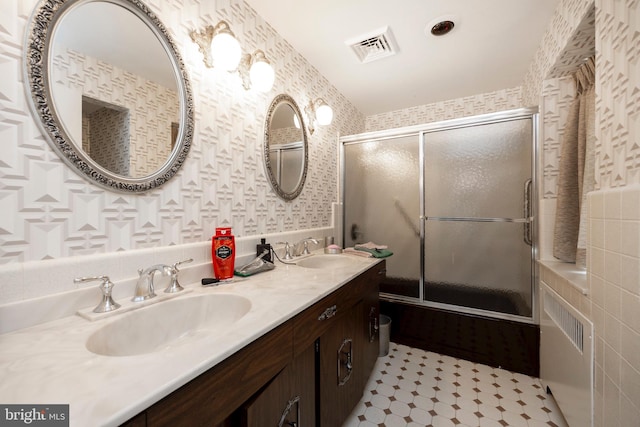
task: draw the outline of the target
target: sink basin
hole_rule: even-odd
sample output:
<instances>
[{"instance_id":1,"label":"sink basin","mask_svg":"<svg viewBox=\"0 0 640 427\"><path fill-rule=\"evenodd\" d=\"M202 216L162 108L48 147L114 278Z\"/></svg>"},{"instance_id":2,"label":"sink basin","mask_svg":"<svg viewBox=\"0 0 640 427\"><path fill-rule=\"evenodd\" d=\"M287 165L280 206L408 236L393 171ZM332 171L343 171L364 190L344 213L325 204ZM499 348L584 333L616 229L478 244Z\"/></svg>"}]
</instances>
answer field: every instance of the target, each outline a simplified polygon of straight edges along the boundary
<instances>
[{"instance_id":1,"label":"sink basin","mask_svg":"<svg viewBox=\"0 0 640 427\"><path fill-rule=\"evenodd\" d=\"M109 356L130 356L154 352L173 346L179 345L202 330L209 335L224 332L228 326L242 318L251 309L251 302L244 297L224 294L208 294L210 295L192 296L163 301L122 315L93 333L86 342L86 348L93 353Z\"/></svg>"},{"instance_id":2,"label":"sink basin","mask_svg":"<svg viewBox=\"0 0 640 427\"><path fill-rule=\"evenodd\" d=\"M354 264L354 260L347 255L313 255L309 257L296 262L296 265L307 268L315 268L319 269L326 268L336 268L345 267Z\"/></svg>"}]
</instances>

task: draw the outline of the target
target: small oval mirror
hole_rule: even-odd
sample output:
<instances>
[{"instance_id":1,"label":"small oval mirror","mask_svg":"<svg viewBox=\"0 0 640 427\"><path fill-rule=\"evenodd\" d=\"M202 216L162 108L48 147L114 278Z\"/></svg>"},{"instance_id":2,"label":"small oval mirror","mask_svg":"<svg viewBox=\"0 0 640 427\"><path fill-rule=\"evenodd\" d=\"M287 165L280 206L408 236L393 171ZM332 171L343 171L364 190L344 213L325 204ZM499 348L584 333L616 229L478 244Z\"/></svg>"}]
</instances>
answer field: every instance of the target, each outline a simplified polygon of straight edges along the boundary
<instances>
[{"instance_id":1,"label":"small oval mirror","mask_svg":"<svg viewBox=\"0 0 640 427\"><path fill-rule=\"evenodd\" d=\"M308 160L308 141L301 112L293 98L285 94L280 94L274 98L268 109L265 125L265 142L264 151L265 163L270 182L275 192L285 200L293 200L301 193L306 179Z\"/></svg>"}]
</instances>

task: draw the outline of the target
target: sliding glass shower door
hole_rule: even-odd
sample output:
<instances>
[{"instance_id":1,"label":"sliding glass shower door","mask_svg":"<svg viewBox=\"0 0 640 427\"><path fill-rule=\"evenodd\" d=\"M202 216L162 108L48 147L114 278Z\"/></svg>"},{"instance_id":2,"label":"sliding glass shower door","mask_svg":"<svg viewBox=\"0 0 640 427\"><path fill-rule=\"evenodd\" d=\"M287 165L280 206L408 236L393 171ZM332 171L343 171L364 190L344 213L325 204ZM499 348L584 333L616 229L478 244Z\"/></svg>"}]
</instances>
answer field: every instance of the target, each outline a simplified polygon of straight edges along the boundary
<instances>
[{"instance_id":1,"label":"sliding glass shower door","mask_svg":"<svg viewBox=\"0 0 640 427\"><path fill-rule=\"evenodd\" d=\"M395 253L387 262L387 276L381 287L383 298L404 300L412 303L529 322L533 321L535 241L534 215L535 173L534 161L536 120L535 111L523 109L489 115L342 138L342 201L344 205L344 247L370 241L387 245Z\"/></svg>"},{"instance_id":2,"label":"sliding glass shower door","mask_svg":"<svg viewBox=\"0 0 640 427\"><path fill-rule=\"evenodd\" d=\"M428 301L527 317L531 316L532 304L531 297L533 260L532 255L531 203L532 177L532 120L519 119L458 128L437 130L424 133L424 204L425 208L424 297Z\"/></svg>"},{"instance_id":3,"label":"sliding glass shower door","mask_svg":"<svg viewBox=\"0 0 640 427\"><path fill-rule=\"evenodd\" d=\"M358 243L372 242L389 246L395 254L387 260L387 280L382 285L382 292L416 298L420 296L421 259L420 218L419 154L418 134L344 144L344 162L343 173L345 209L344 224L344 247L350 247Z\"/></svg>"}]
</instances>

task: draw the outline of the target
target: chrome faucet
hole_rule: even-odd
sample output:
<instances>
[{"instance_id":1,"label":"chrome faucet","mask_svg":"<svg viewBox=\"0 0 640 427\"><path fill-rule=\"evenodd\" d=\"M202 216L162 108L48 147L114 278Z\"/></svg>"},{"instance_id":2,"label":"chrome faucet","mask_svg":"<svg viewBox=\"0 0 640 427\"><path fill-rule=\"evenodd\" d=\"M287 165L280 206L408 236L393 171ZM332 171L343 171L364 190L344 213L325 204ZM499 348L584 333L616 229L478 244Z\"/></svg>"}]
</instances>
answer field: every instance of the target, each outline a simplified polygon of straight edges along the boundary
<instances>
[{"instance_id":1,"label":"chrome faucet","mask_svg":"<svg viewBox=\"0 0 640 427\"><path fill-rule=\"evenodd\" d=\"M149 267L146 270L138 269L139 276L132 301L139 302L155 297L156 295L154 291L153 277L156 272L160 272L166 276L170 276L173 269L172 267L164 264L160 264Z\"/></svg>"}]
</instances>

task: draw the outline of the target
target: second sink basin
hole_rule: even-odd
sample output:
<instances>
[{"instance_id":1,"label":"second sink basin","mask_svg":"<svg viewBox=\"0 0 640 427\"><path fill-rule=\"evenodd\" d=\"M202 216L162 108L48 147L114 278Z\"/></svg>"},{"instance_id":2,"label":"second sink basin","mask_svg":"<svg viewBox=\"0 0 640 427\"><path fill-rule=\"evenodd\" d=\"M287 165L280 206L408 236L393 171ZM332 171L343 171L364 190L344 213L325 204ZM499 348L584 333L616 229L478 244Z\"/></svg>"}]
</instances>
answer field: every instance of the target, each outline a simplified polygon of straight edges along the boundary
<instances>
[{"instance_id":1,"label":"second sink basin","mask_svg":"<svg viewBox=\"0 0 640 427\"><path fill-rule=\"evenodd\" d=\"M109 356L130 356L154 352L172 345L176 345L199 330L208 329L211 333L224 332L228 326L242 318L251 309L251 302L244 297L226 294L210 294L208 295L192 296L163 301L125 314L94 332L86 342L86 348L93 353Z\"/></svg>"},{"instance_id":2,"label":"second sink basin","mask_svg":"<svg viewBox=\"0 0 640 427\"><path fill-rule=\"evenodd\" d=\"M309 257L296 262L296 265L307 268L336 268L345 267L353 264L355 261L347 255L313 255Z\"/></svg>"}]
</instances>

